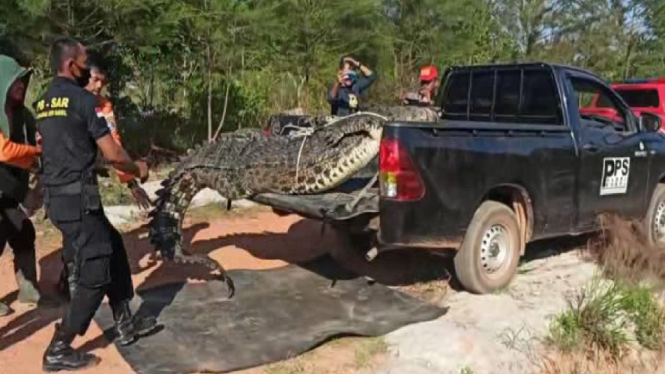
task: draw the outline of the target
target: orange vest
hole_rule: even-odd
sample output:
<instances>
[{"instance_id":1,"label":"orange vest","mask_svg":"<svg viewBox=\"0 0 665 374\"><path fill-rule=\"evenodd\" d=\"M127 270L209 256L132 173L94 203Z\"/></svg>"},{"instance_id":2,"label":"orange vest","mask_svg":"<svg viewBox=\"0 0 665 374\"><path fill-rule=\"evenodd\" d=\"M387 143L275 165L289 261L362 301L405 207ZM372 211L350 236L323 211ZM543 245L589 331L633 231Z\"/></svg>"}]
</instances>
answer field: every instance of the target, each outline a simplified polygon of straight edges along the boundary
<instances>
[{"instance_id":1,"label":"orange vest","mask_svg":"<svg viewBox=\"0 0 665 374\"><path fill-rule=\"evenodd\" d=\"M119 146L122 146L121 138L117 127L117 123L114 115L113 108L111 101L104 97L98 94L97 99L101 113L105 119L110 130L113 138ZM133 180L133 175L126 173L116 169L116 173L122 183L126 183Z\"/></svg>"}]
</instances>

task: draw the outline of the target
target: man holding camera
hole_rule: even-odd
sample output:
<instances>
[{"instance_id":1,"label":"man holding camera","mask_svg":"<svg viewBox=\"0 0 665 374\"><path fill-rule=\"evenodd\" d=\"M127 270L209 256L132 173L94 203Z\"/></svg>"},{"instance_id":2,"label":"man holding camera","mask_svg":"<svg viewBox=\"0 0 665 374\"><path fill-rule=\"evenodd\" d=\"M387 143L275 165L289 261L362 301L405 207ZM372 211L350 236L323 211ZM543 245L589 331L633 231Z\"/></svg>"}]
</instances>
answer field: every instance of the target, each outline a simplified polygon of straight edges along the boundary
<instances>
[{"instance_id":1,"label":"man holding camera","mask_svg":"<svg viewBox=\"0 0 665 374\"><path fill-rule=\"evenodd\" d=\"M360 98L364 93L376 80L376 75L366 66L351 57L344 57L340 62L337 82L335 82L328 92L327 100L331 105L331 115L338 116L345 116L359 111ZM363 75L358 77L358 69Z\"/></svg>"}]
</instances>

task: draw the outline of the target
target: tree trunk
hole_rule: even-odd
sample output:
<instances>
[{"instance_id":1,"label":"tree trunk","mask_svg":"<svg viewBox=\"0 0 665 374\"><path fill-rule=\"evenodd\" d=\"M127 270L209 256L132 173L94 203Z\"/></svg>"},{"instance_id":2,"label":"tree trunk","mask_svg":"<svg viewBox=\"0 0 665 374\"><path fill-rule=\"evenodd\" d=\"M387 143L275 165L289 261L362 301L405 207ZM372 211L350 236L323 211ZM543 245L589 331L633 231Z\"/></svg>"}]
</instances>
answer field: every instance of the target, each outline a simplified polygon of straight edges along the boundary
<instances>
[{"instance_id":1,"label":"tree trunk","mask_svg":"<svg viewBox=\"0 0 665 374\"><path fill-rule=\"evenodd\" d=\"M210 32L208 31L205 42L206 42L206 51L207 73L207 111L208 133L208 142L212 141L212 67L212 57L210 43L211 43L210 36ZM208 12L208 1L204 0L204 9Z\"/></svg>"},{"instance_id":2,"label":"tree trunk","mask_svg":"<svg viewBox=\"0 0 665 374\"><path fill-rule=\"evenodd\" d=\"M224 125L226 115L228 106L228 102L231 84L228 82L226 87L225 100L223 110L222 117L219 124L214 136L211 140L215 140L219 135Z\"/></svg>"},{"instance_id":3,"label":"tree trunk","mask_svg":"<svg viewBox=\"0 0 665 374\"><path fill-rule=\"evenodd\" d=\"M208 140L212 142L212 69L210 48L210 44L209 39L206 46L207 62L207 77L208 81L207 88L207 111L208 133Z\"/></svg>"},{"instance_id":4,"label":"tree trunk","mask_svg":"<svg viewBox=\"0 0 665 374\"><path fill-rule=\"evenodd\" d=\"M624 64L623 79L625 80L627 79L630 72L630 68L632 55L634 44L632 37L631 37L629 41L624 59Z\"/></svg>"}]
</instances>

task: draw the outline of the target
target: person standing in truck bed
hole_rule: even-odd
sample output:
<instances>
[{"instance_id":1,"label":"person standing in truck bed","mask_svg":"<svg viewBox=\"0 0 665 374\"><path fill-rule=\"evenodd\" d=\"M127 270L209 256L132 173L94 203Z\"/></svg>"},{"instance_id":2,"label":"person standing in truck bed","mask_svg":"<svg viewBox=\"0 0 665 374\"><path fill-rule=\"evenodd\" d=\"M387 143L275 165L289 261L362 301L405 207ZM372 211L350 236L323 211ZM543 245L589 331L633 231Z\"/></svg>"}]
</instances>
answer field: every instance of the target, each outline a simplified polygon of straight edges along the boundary
<instances>
[{"instance_id":1,"label":"person standing in truck bed","mask_svg":"<svg viewBox=\"0 0 665 374\"><path fill-rule=\"evenodd\" d=\"M345 116L357 112L359 109L361 98L365 92L376 80L376 74L360 62L350 57L344 57L339 65L338 79L328 91L327 99L331 106L331 115L336 116ZM363 76L358 76L357 70L360 70Z\"/></svg>"},{"instance_id":2,"label":"person standing in truck bed","mask_svg":"<svg viewBox=\"0 0 665 374\"><path fill-rule=\"evenodd\" d=\"M402 105L413 106L430 106L434 104L433 101L434 100L439 86L438 73L436 66L431 65L427 66L422 66L420 73L420 89L416 92L410 92L400 98Z\"/></svg>"}]
</instances>

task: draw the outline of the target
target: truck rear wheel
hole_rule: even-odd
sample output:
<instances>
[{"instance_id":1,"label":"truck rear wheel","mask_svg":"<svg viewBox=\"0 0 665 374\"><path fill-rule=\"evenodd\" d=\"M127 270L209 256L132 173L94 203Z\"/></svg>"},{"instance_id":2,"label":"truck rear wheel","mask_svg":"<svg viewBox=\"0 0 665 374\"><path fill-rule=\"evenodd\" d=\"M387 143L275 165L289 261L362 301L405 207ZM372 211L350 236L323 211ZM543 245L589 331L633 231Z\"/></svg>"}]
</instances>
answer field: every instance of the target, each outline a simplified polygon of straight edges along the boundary
<instances>
[{"instance_id":1,"label":"truck rear wheel","mask_svg":"<svg viewBox=\"0 0 665 374\"><path fill-rule=\"evenodd\" d=\"M475 213L467 231L463 242L454 259L455 269L458 279L464 288L473 293L482 294L489 293L506 286L511 282L515 274L523 246L520 236L519 224L515 213L507 206L495 201L488 200L482 203Z\"/></svg>"},{"instance_id":2,"label":"truck rear wheel","mask_svg":"<svg viewBox=\"0 0 665 374\"><path fill-rule=\"evenodd\" d=\"M665 245L665 185L659 184L655 188L645 219L646 220L645 224L647 231L647 236L649 244L653 246Z\"/></svg>"}]
</instances>

